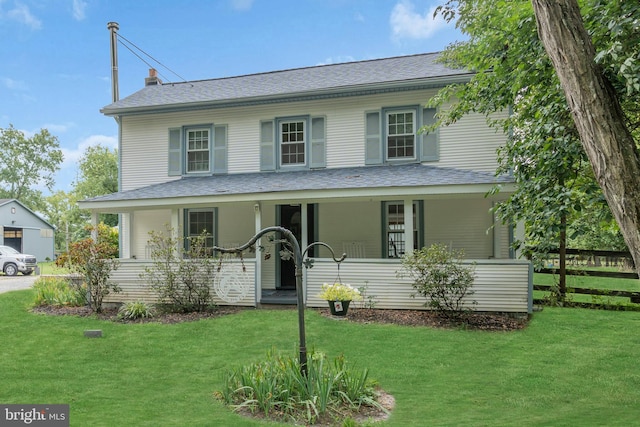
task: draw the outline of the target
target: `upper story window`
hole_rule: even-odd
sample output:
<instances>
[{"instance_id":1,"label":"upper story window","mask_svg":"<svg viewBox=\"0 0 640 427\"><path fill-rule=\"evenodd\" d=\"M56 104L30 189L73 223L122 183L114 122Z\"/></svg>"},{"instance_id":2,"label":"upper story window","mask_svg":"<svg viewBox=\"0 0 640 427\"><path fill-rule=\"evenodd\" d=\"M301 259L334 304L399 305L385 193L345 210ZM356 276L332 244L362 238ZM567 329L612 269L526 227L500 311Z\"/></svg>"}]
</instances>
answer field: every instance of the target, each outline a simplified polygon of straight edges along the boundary
<instances>
[{"instance_id":1,"label":"upper story window","mask_svg":"<svg viewBox=\"0 0 640 427\"><path fill-rule=\"evenodd\" d=\"M294 121L279 121L280 164L284 166L289 165L305 165L306 161L305 153L307 137L306 136L306 120L298 120Z\"/></svg>"},{"instance_id":2,"label":"upper story window","mask_svg":"<svg viewBox=\"0 0 640 427\"><path fill-rule=\"evenodd\" d=\"M414 111L403 111L401 112L388 112L386 115L387 159L415 159L416 124Z\"/></svg>"},{"instance_id":3,"label":"upper story window","mask_svg":"<svg viewBox=\"0 0 640 427\"><path fill-rule=\"evenodd\" d=\"M186 132L187 145L186 149L187 155L187 163L186 172L188 173L201 172L209 172L210 158L210 144L209 137L210 133L208 129L187 129Z\"/></svg>"},{"instance_id":4,"label":"upper story window","mask_svg":"<svg viewBox=\"0 0 640 427\"><path fill-rule=\"evenodd\" d=\"M260 121L260 171L270 171L282 169L322 168L326 166L325 140L326 130L325 125L326 121L325 117L298 116L300 117L285 117Z\"/></svg>"},{"instance_id":5,"label":"upper story window","mask_svg":"<svg viewBox=\"0 0 640 427\"><path fill-rule=\"evenodd\" d=\"M370 111L365 113L365 164L369 165L382 164L386 162L415 161L426 162L439 160L439 134L438 130L427 133L419 133L420 128L435 123L436 109L421 108L417 105L412 107L384 108L378 111Z\"/></svg>"},{"instance_id":6,"label":"upper story window","mask_svg":"<svg viewBox=\"0 0 640 427\"><path fill-rule=\"evenodd\" d=\"M199 126L187 126L169 129L168 164L168 176L185 175L199 175L227 173L227 125L201 125Z\"/></svg>"}]
</instances>

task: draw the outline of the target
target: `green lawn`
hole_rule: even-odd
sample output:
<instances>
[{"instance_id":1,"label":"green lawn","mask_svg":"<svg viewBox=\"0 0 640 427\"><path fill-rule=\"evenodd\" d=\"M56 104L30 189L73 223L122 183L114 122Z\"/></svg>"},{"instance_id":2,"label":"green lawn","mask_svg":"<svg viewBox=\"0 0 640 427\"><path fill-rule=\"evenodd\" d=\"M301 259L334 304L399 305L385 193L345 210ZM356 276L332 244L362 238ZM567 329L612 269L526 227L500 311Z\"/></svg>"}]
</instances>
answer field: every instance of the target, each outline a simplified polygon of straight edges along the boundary
<instances>
[{"instance_id":1,"label":"green lawn","mask_svg":"<svg viewBox=\"0 0 640 427\"><path fill-rule=\"evenodd\" d=\"M306 311L307 347L327 353L330 357L343 353L351 364L370 368L371 376L396 398L396 407L385 426L568 426L635 425L640 417L640 374L636 371L640 345L640 312L616 312L575 309L546 308L534 315L528 328L515 332L482 332L350 323L325 318L312 311ZM71 426L247 426L268 424L238 417L213 399L212 392L220 388L222 371L262 359L271 347L296 353L298 335L296 310L251 310L221 318L181 324L119 324L91 319L39 315L28 312L32 290L0 293L0 403L69 403ZM103 329L104 338L90 339L82 336L85 329Z\"/></svg>"}]
</instances>

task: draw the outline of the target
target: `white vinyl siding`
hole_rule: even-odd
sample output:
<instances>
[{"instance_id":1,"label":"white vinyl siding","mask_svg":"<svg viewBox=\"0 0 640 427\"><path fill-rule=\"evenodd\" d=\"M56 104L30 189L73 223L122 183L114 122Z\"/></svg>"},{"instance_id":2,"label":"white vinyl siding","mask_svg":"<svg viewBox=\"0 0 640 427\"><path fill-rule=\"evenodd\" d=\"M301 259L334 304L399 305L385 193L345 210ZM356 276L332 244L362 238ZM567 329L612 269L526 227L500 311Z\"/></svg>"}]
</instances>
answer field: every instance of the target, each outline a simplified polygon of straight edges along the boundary
<instances>
[{"instance_id":1,"label":"white vinyl siding","mask_svg":"<svg viewBox=\"0 0 640 427\"><path fill-rule=\"evenodd\" d=\"M488 258L493 257L493 236L490 230L493 219L489 210L492 204L488 199L471 199L427 200L424 205L425 215L425 246L429 246L434 243L443 243L455 250L463 249L466 258Z\"/></svg>"},{"instance_id":2,"label":"white vinyl siding","mask_svg":"<svg viewBox=\"0 0 640 427\"><path fill-rule=\"evenodd\" d=\"M140 273L144 271L144 268L152 268L153 265L151 261L127 260L122 260L118 269L111 273L109 280L110 283L118 284L121 289L121 293L112 293L103 299L105 303L116 303L142 301L153 303L158 301L157 295L144 280L140 277ZM245 297L237 303L229 304L216 295L213 277L211 281L211 288L214 302L219 305L255 306L256 295L255 276L255 260L247 260L243 263L246 270L242 277L248 281L249 291ZM227 260L227 262L236 264L241 262L238 260Z\"/></svg>"},{"instance_id":3,"label":"white vinyl siding","mask_svg":"<svg viewBox=\"0 0 640 427\"><path fill-rule=\"evenodd\" d=\"M427 90L413 93L407 92L268 105L123 117L121 153L122 161L122 191L180 178L167 175L169 128L178 128L190 123L225 123L227 131L227 173L259 172L260 168L260 121L270 117L292 117L303 111L312 117L325 117L326 141L325 147L327 168L365 166L365 112L380 110L383 106L422 105L436 92ZM496 149L506 141L506 136L486 126L485 116L478 114L470 114L451 126L443 127L438 130L440 158L429 165L492 172L496 169Z\"/></svg>"},{"instance_id":4,"label":"white vinyl siding","mask_svg":"<svg viewBox=\"0 0 640 427\"><path fill-rule=\"evenodd\" d=\"M475 280L472 288L475 293L465 301L476 300L478 304L474 308L478 311L488 311L522 313L529 313L531 304L529 288L532 272L528 261L506 260L469 259L466 263L477 262L475 269ZM408 277L400 278L396 276L400 268L399 260L345 260L340 267L340 274L342 281L356 287L367 286L367 294L376 297L376 309L427 309L424 305L427 301L421 297L411 297L415 292ZM323 282L336 273L336 265L331 259L315 260L313 268L304 270L306 285L305 299L307 306L326 308L327 302L317 298ZM359 306L359 302L353 302L355 307Z\"/></svg>"}]
</instances>

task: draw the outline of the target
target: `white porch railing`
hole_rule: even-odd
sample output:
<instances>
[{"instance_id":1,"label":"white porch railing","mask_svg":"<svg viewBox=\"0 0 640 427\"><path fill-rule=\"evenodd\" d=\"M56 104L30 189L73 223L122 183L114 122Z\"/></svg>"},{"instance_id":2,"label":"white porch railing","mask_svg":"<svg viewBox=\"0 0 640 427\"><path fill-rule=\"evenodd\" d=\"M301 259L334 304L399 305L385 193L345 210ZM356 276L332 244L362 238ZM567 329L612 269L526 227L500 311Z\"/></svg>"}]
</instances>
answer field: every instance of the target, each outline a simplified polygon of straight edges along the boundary
<instances>
[{"instance_id":1,"label":"white porch railing","mask_svg":"<svg viewBox=\"0 0 640 427\"><path fill-rule=\"evenodd\" d=\"M140 274L145 271L145 268L153 265L151 261L128 259L122 259L119 269L111 273L109 281L118 284L122 290L119 294L111 294L103 301L111 303L117 303L133 301L143 301L152 303L157 301L157 295L149 286L146 281L140 278ZM245 259L244 264L247 272L242 274L249 285L248 291L243 299L232 304L240 306L257 306L255 279L255 266L256 264L254 259ZM216 295L214 284L212 280L212 291L214 295L214 302L219 305L231 305L225 301ZM226 261L227 263L239 264L239 261L234 260Z\"/></svg>"},{"instance_id":2,"label":"white porch railing","mask_svg":"<svg viewBox=\"0 0 640 427\"><path fill-rule=\"evenodd\" d=\"M532 268L529 262L513 260L476 260L476 279L473 286L474 293L471 298L477 301L476 311L528 313L532 310ZM411 294L415 293L408 278L397 278L396 272L400 269L400 260L349 259L348 258L340 264L340 280L355 287L367 286L367 294L375 297L376 308L387 309L424 309L425 299L419 295L412 299ZM306 269L306 304L310 307L327 307L326 301L317 298L323 283L333 283L338 273L337 265L329 259L317 259L311 269Z\"/></svg>"},{"instance_id":3,"label":"white porch railing","mask_svg":"<svg viewBox=\"0 0 640 427\"><path fill-rule=\"evenodd\" d=\"M516 260L476 260L476 279L473 286L474 294L471 298L477 301L476 311L501 312L530 313L532 309L532 267L529 262ZM400 268L400 260L366 259L347 259L340 264L340 280L355 287L367 286L367 294L373 296L376 303L375 307L382 309L424 309L425 300L421 296L411 297L414 291L408 278L398 278L396 273ZM121 259L120 268L112 273L110 280L118 284L122 289L122 293L109 295L105 302L122 302L140 300L154 303L158 297L140 277L140 273L153 264L149 261ZM338 275L337 265L333 260L316 258L312 268L305 268L303 274L305 285L305 304L309 307L327 307L326 301L317 298L323 283L330 283L336 280ZM246 267L245 280L251 281L249 291L242 300L233 304L241 306L257 306L259 298L255 283L255 259L245 259L244 263ZM230 305L215 295L214 300L218 305Z\"/></svg>"}]
</instances>

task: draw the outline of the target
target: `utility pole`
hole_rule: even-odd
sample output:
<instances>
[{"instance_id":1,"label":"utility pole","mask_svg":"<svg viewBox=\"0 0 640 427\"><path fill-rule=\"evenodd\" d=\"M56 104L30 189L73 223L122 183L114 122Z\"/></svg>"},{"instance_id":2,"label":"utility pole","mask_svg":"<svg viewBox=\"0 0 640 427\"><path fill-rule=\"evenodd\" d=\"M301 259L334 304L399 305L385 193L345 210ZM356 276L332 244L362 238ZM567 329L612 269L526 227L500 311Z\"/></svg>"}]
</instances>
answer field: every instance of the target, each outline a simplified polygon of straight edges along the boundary
<instances>
[{"instance_id":1,"label":"utility pole","mask_svg":"<svg viewBox=\"0 0 640 427\"><path fill-rule=\"evenodd\" d=\"M119 99L118 67L117 44L117 33L116 33L119 29L118 23L114 22L108 22L107 27L111 34L110 38L111 40L110 50L111 54L112 82L112 100L115 104Z\"/></svg>"}]
</instances>

